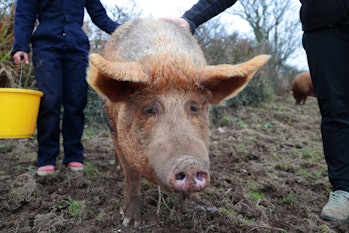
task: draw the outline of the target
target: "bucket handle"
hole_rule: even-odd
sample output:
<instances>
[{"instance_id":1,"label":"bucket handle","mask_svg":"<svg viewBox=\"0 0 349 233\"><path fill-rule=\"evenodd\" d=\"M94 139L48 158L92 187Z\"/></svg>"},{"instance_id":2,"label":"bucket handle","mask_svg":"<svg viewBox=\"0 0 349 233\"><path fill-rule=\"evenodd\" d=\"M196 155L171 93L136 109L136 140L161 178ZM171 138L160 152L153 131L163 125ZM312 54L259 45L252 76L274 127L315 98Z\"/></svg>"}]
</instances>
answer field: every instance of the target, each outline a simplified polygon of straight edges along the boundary
<instances>
[{"instance_id":1,"label":"bucket handle","mask_svg":"<svg viewBox=\"0 0 349 233\"><path fill-rule=\"evenodd\" d=\"M21 61L24 61L24 57L22 56L21 56L20 71L19 80L18 87L21 88L22 84L21 85L23 73L23 63L25 63Z\"/></svg>"}]
</instances>

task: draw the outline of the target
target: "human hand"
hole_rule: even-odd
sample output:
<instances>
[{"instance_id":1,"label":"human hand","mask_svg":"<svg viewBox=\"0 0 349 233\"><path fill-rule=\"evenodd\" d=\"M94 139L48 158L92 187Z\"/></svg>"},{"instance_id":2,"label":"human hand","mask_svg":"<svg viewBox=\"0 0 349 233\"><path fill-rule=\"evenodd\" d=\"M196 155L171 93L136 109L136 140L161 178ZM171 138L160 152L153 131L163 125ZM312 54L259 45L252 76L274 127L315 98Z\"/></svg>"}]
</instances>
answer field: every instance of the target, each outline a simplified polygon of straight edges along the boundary
<instances>
[{"instance_id":1,"label":"human hand","mask_svg":"<svg viewBox=\"0 0 349 233\"><path fill-rule=\"evenodd\" d=\"M180 26L188 30L190 30L190 25L185 19L181 18L161 18L162 20L171 22L175 23Z\"/></svg>"},{"instance_id":2,"label":"human hand","mask_svg":"<svg viewBox=\"0 0 349 233\"><path fill-rule=\"evenodd\" d=\"M25 64L29 64L29 58L28 53L22 51L18 51L13 55L14 61L15 63L19 65L25 63Z\"/></svg>"}]
</instances>

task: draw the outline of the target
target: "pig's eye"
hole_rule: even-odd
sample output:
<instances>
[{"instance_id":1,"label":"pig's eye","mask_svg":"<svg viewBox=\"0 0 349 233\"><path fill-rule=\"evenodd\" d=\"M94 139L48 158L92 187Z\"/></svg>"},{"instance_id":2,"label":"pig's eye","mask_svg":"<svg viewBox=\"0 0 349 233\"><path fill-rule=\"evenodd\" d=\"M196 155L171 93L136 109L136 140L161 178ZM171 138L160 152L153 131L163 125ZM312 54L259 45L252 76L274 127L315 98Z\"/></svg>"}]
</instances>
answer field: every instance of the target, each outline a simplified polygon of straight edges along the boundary
<instances>
[{"instance_id":1,"label":"pig's eye","mask_svg":"<svg viewBox=\"0 0 349 233\"><path fill-rule=\"evenodd\" d=\"M153 107L147 107L145 108L144 108L143 112L147 115L156 115L155 108Z\"/></svg>"},{"instance_id":2,"label":"pig's eye","mask_svg":"<svg viewBox=\"0 0 349 233\"><path fill-rule=\"evenodd\" d=\"M144 105L143 112L144 116L146 117L150 117L157 116L159 114L160 110L160 104L156 102L145 106Z\"/></svg>"},{"instance_id":3,"label":"pig's eye","mask_svg":"<svg viewBox=\"0 0 349 233\"><path fill-rule=\"evenodd\" d=\"M190 106L190 111L193 112L198 112L200 109L198 105L193 103L191 103Z\"/></svg>"}]
</instances>

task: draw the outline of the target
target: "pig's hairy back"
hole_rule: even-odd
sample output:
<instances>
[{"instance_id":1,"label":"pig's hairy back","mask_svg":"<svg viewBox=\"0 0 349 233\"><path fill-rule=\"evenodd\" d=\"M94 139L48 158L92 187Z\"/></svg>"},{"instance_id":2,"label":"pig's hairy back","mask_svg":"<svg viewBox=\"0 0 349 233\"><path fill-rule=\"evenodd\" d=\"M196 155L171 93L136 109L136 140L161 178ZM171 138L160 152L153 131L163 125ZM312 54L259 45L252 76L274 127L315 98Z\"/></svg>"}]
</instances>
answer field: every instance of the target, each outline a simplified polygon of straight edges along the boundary
<instances>
[{"instance_id":1,"label":"pig's hairy back","mask_svg":"<svg viewBox=\"0 0 349 233\"><path fill-rule=\"evenodd\" d=\"M159 19L137 19L126 22L115 31L105 46L102 54L106 59L116 61L133 61L137 62L150 56L155 56L159 54L167 54L167 56L185 58L191 60L195 66L203 66L207 64L203 53L195 38L191 35L189 31L182 28L172 22Z\"/></svg>"}]
</instances>

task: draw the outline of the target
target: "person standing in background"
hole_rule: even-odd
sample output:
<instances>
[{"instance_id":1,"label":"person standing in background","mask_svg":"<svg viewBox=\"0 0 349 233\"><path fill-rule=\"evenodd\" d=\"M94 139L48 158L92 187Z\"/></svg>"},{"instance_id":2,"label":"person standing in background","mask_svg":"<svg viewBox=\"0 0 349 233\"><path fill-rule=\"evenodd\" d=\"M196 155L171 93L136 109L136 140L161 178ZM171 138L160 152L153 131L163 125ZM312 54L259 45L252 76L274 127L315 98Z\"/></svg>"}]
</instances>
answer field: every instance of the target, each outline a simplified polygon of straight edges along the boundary
<instances>
[{"instance_id":1,"label":"person standing in background","mask_svg":"<svg viewBox=\"0 0 349 233\"><path fill-rule=\"evenodd\" d=\"M88 85L86 81L86 70L88 63L88 56L90 47L88 38L82 29L85 9L86 9L94 24L104 31L110 34L120 25L109 18L104 7L99 0L83 0L79 1L71 0L50 0L36 1L17 0L14 27L14 41L12 49L12 54L16 64L28 64L30 50L32 48L35 77L39 90L44 93L40 106L37 122L38 153L37 160L37 174L41 176L52 174L55 170L56 160L60 151L60 131L62 133L64 152L63 164L67 165L73 171L83 171L83 146L81 140L84 127L84 110L87 100ZM62 129L60 125L61 113L61 106L63 106ZM34 31L35 22L39 23Z\"/></svg>"},{"instance_id":2,"label":"person standing in background","mask_svg":"<svg viewBox=\"0 0 349 233\"><path fill-rule=\"evenodd\" d=\"M322 209L320 216L324 219L343 222L348 221L349 217L349 75L347 70L349 59L349 0L300 0L301 4L300 15L302 26L304 32L302 42L307 55L309 69L315 90L322 119L321 128L324 154L328 169L328 174L329 180L332 186L332 190L329 195L329 200ZM170 20L187 29L194 33L197 27L225 10L234 4L237 0L200 0L188 10L179 18L165 18L165 20Z\"/></svg>"}]
</instances>

